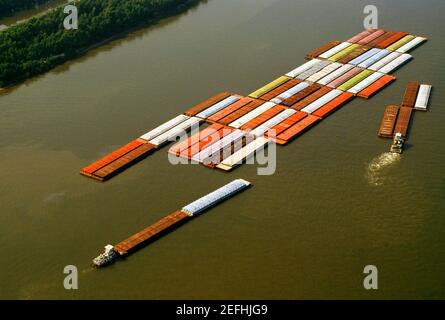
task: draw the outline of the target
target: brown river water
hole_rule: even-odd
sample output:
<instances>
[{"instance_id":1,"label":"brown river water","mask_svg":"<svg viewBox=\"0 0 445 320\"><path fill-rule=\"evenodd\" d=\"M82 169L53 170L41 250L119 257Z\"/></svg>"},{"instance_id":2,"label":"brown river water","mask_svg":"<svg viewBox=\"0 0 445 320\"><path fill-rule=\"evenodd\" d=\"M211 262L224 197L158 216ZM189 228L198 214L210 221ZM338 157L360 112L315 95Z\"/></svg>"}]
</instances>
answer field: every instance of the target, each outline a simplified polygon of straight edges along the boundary
<instances>
[{"instance_id":1,"label":"brown river water","mask_svg":"<svg viewBox=\"0 0 445 320\"><path fill-rule=\"evenodd\" d=\"M356 99L287 146L278 148L277 169L273 176L257 176L256 165L244 165L229 174L195 165L173 166L167 161L167 147L104 184L78 175L81 168L217 92L230 91L245 95L303 63L306 52L330 40L344 40L362 30L363 8L369 1L287 0L212 0L149 28L137 31L0 94L0 298L7 299L128 299L191 299L244 298L287 299L330 298L377 299L445 298L445 149L444 66L443 62L445 21L442 16L445 6L444 1L373 1L379 9L379 27L405 31L428 37L429 41L412 52L414 60L396 72L398 80L370 100ZM101 270L94 270L89 264L105 245L117 243L160 218L235 178L243 178L253 182L253 187L125 259ZM429 113L416 112L405 153L397 157L387 154L390 142L376 137L385 105L400 103L406 84L410 79L434 85ZM376 264L379 271L379 291L368 291L363 288L363 267ZM79 271L79 289L68 291L63 286L65 265L76 265Z\"/></svg>"}]
</instances>

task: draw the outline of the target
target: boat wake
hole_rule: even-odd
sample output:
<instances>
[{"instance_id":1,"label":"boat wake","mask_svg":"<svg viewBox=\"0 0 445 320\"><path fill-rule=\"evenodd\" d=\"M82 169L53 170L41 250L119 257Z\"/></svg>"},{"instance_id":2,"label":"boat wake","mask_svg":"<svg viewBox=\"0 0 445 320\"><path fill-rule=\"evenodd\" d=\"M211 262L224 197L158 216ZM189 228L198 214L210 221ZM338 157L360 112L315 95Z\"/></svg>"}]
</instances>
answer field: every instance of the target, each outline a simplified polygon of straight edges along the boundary
<instances>
[{"instance_id":1,"label":"boat wake","mask_svg":"<svg viewBox=\"0 0 445 320\"><path fill-rule=\"evenodd\" d=\"M367 176L368 183L372 185L377 186L383 185L387 178L385 174L389 168L393 166L401 159L401 155L397 153L386 152L375 158L368 164L366 176Z\"/></svg>"}]
</instances>

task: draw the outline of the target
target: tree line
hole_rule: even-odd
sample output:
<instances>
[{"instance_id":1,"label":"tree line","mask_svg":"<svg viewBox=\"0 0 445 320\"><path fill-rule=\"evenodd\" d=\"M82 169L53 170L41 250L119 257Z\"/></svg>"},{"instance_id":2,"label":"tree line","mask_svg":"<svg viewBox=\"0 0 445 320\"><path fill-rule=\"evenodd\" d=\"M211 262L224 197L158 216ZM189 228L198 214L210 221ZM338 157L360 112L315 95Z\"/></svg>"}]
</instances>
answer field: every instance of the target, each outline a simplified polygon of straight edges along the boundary
<instances>
[{"instance_id":1,"label":"tree line","mask_svg":"<svg viewBox=\"0 0 445 320\"><path fill-rule=\"evenodd\" d=\"M11 15L18 11L26 9L32 8L41 4L47 3L53 0L0 0L0 18Z\"/></svg>"},{"instance_id":2,"label":"tree line","mask_svg":"<svg viewBox=\"0 0 445 320\"><path fill-rule=\"evenodd\" d=\"M198 3L199 0L84 0L75 2L79 13L79 28L75 30L64 30L63 23L66 16L61 8L54 9L44 15L36 17L0 32L0 87L6 86L47 71L59 64L83 53L86 48L130 29L152 23L162 18L176 14Z\"/></svg>"}]
</instances>

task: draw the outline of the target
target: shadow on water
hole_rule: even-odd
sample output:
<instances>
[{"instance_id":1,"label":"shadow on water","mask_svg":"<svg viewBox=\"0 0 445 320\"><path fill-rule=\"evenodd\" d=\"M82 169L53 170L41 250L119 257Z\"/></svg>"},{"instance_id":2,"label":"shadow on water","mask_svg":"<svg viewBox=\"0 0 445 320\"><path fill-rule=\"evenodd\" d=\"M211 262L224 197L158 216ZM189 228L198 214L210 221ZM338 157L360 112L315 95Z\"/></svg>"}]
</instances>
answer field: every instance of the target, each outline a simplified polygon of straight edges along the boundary
<instances>
[{"instance_id":1,"label":"shadow on water","mask_svg":"<svg viewBox=\"0 0 445 320\"><path fill-rule=\"evenodd\" d=\"M201 5L207 4L210 0L201 0L187 8L183 9L183 11L176 12L173 16L150 21L143 25L123 32L119 34L90 47L76 57L71 60L68 60L54 67L53 69L25 80L16 84L4 88L0 88L0 97L12 93L23 86L27 86L43 78L48 74L61 74L69 71L71 67L79 63L83 63L89 59L93 58L104 52L110 51L125 44L127 44L144 37L151 32L155 31L175 22L188 15L198 10Z\"/></svg>"},{"instance_id":2,"label":"shadow on water","mask_svg":"<svg viewBox=\"0 0 445 320\"><path fill-rule=\"evenodd\" d=\"M404 147L404 151L406 151L413 148L415 146L409 143L405 143L403 149Z\"/></svg>"}]
</instances>

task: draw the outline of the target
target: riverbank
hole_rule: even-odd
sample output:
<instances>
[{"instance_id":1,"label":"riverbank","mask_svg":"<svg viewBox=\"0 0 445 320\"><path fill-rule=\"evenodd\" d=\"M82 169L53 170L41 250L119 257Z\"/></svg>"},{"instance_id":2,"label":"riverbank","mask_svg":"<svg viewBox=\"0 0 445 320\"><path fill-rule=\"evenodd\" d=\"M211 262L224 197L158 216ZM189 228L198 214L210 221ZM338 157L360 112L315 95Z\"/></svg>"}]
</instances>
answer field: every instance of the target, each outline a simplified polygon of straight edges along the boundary
<instances>
[{"instance_id":1,"label":"riverbank","mask_svg":"<svg viewBox=\"0 0 445 320\"><path fill-rule=\"evenodd\" d=\"M4 30L5 29L27 21L35 17L41 16L46 14L53 10L57 9L59 7L66 6L67 2L64 0L52 0L45 3L31 8L23 9L15 11L13 14L6 16L0 17L0 31L2 31L1 26L4 26Z\"/></svg>"},{"instance_id":2,"label":"riverbank","mask_svg":"<svg viewBox=\"0 0 445 320\"><path fill-rule=\"evenodd\" d=\"M80 26L78 30L64 31L62 22L65 17L62 7L7 29L0 33L0 87L6 88L16 85L31 77L44 73L59 65L83 55L90 50L114 40L123 37L132 31L153 25L162 19L174 16L181 13L198 4L200 0L167 0L156 2L144 0L144 6L140 6L140 1L127 1L123 3L102 3L98 0L84 0L78 4Z\"/></svg>"},{"instance_id":3,"label":"riverbank","mask_svg":"<svg viewBox=\"0 0 445 320\"><path fill-rule=\"evenodd\" d=\"M13 0L0 0L0 19L12 16L21 11L24 10L35 8L41 5L46 5L52 2L54 2L54 0L24 0L17 2L19 1Z\"/></svg>"}]
</instances>

